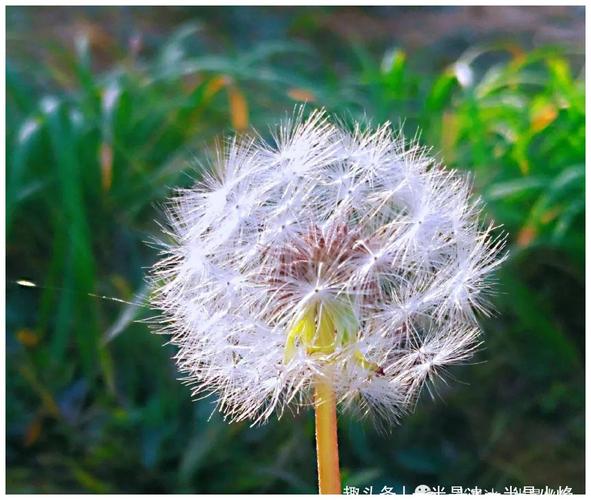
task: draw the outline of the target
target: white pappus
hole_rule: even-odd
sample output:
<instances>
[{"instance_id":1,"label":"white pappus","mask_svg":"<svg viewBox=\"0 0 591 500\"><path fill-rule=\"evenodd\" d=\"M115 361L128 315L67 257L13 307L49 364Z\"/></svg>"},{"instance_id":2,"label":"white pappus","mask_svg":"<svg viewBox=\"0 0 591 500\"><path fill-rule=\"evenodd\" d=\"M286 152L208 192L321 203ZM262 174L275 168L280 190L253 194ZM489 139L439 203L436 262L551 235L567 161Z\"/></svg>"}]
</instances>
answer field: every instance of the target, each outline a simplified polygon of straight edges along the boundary
<instances>
[{"instance_id":1,"label":"white pappus","mask_svg":"<svg viewBox=\"0 0 591 500\"><path fill-rule=\"evenodd\" d=\"M445 366L467 360L480 343L476 312L487 313L491 273L503 259L504 238L491 236L494 228L480 223L481 203L471 198L471 185L467 177L445 168L414 141L407 141L387 123L376 129L335 125L324 111L312 111L307 118L302 109L279 126L270 143L255 135L228 140L212 159L212 166L192 189L179 190L167 205L168 220L161 258L151 272L154 289L152 304L163 313L155 322L157 332L171 335L171 342L179 347L175 361L196 395L217 394L217 408L232 421L264 422L275 410L280 416L286 408L311 403L311 391L316 377L327 377L342 408L357 408L393 420L412 408L423 385L441 374Z\"/></svg>"}]
</instances>

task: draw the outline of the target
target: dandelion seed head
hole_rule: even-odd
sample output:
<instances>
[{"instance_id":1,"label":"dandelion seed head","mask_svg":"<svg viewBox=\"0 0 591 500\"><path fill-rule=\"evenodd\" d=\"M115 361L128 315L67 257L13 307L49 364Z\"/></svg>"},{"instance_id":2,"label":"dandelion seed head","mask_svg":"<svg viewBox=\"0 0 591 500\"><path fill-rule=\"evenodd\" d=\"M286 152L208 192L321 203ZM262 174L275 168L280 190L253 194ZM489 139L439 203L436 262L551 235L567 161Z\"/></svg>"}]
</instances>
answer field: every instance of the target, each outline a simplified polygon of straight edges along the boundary
<instances>
[{"instance_id":1,"label":"dandelion seed head","mask_svg":"<svg viewBox=\"0 0 591 500\"><path fill-rule=\"evenodd\" d=\"M192 189L179 190L167 206L168 221L161 259L152 269L153 305L163 313L155 322L157 332L169 335L178 349L175 360L194 395L216 394L218 409L231 421L252 420L255 424L311 402L312 385L319 376L330 380L342 408L374 414L393 422L413 407L422 388L437 379L446 366L467 361L479 345L477 314L491 310L486 298L491 286L490 274L502 262L504 239L493 236L494 226L482 226L480 201L472 199L470 179L444 167L414 140L408 141L387 123L377 128L335 125L322 110L304 116L303 107L274 131L270 143L257 136L229 140L213 155L211 168Z\"/></svg>"}]
</instances>

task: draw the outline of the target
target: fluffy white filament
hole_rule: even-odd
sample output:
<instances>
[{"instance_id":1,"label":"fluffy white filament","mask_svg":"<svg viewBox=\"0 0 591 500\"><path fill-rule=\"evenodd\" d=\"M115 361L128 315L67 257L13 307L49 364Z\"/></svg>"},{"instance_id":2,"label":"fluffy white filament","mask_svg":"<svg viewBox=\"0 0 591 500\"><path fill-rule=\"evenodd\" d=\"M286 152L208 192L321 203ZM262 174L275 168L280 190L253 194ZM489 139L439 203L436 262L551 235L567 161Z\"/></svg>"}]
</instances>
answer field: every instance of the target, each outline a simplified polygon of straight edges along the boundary
<instances>
[{"instance_id":1,"label":"fluffy white filament","mask_svg":"<svg viewBox=\"0 0 591 500\"><path fill-rule=\"evenodd\" d=\"M231 420L265 421L275 409L280 416L288 405L308 404L315 377L329 377L342 407L360 408L393 420L412 407L423 385L439 375L446 365L466 361L480 343L475 313L488 311L483 294L490 286L489 274L499 263L503 240L490 237L491 227L481 228L479 202L470 199L470 183L454 171L446 170L415 142L407 142L387 124L375 129L355 126L353 132L331 123L323 111L314 111L305 119L302 110L276 130L271 144L258 137L231 139L218 151L211 168L193 189L179 190L168 206L168 225L162 260L155 265L152 274L155 286L153 305L164 312L157 322L159 331L170 335L178 350L176 362L196 394L217 394L218 408ZM321 329L329 333L330 345L318 340Z\"/></svg>"}]
</instances>

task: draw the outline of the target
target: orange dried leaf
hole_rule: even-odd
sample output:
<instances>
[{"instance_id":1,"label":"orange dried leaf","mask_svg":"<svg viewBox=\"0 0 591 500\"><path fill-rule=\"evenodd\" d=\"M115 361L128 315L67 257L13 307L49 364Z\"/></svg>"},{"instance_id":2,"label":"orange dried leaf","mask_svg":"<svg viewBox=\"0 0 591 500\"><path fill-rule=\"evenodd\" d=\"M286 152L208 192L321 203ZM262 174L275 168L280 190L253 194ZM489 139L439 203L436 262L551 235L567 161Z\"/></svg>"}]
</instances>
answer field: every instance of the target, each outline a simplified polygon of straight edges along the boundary
<instances>
[{"instance_id":1,"label":"orange dried leaf","mask_svg":"<svg viewBox=\"0 0 591 500\"><path fill-rule=\"evenodd\" d=\"M104 193L110 190L112 183L112 177L113 155L112 147L106 143L102 143L100 148L99 157L100 155L101 177L101 182Z\"/></svg>"},{"instance_id":2,"label":"orange dried leaf","mask_svg":"<svg viewBox=\"0 0 591 500\"><path fill-rule=\"evenodd\" d=\"M533 132L538 132L542 130L555 120L558 114L556 107L553 104L549 103L539 109L533 114L531 122L531 127Z\"/></svg>"},{"instance_id":3,"label":"orange dried leaf","mask_svg":"<svg viewBox=\"0 0 591 500\"><path fill-rule=\"evenodd\" d=\"M524 226L520 231L517 237L517 245L520 247L526 247L534 240L536 236L536 231L534 227L528 226Z\"/></svg>"},{"instance_id":4,"label":"orange dried leaf","mask_svg":"<svg viewBox=\"0 0 591 500\"><path fill-rule=\"evenodd\" d=\"M39 341L38 335L32 330L27 328L22 328L16 332L16 337L19 342L27 347L33 347L37 345Z\"/></svg>"},{"instance_id":5,"label":"orange dried leaf","mask_svg":"<svg viewBox=\"0 0 591 500\"><path fill-rule=\"evenodd\" d=\"M307 102L312 102L316 101L315 95L310 91L305 89L299 88L292 88L288 90L287 95L292 99L296 101Z\"/></svg>"},{"instance_id":6,"label":"orange dried leaf","mask_svg":"<svg viewBox=\"0 0 591 500\"><path fill-rule=\"evenodd\" d=\"M224 75L220 75L213 78L208 82L206 87L204 91L204 97L206 100L211 98L224 87L231 83L231 79Z\"/></svg>"},{"instance_id":7,"label":"orange dried leaf","mask_svg":"<svg viewBox=\"0 0 591 500\"><path fill-rule=\"evenodd\" d=\"M35 442L37 442L41 434L42 428L42 419L40 416L36 416L32 422L29 425L26 430L24 438L24 446L28 447L32 446Z\"/></svg>"},{"instance_id":8,"label":"orange dried leaf","mask_svg":"<svg viewBox=\"0 0 591 500\"><path fill-rule=\"evenodd\" d=\"M513 59L512 61L512 65L517 66L521 65L526 59L526 53L523 48L516 44L510 42L505 45L507 50L511 55Z\"/></svg>"},{"instance_id":9,"label":"orange dried leaf","mask_svg":"<svg viewBox=\"0 0 591 500\"><path fill-rule=\"evenodd\" d=\"M249 124L248 107L247 101L241 91L237 87L233 86L228 89L229 102L232 125L236 131L243 131L247 129Z\"/></svg>"}]
</instances>

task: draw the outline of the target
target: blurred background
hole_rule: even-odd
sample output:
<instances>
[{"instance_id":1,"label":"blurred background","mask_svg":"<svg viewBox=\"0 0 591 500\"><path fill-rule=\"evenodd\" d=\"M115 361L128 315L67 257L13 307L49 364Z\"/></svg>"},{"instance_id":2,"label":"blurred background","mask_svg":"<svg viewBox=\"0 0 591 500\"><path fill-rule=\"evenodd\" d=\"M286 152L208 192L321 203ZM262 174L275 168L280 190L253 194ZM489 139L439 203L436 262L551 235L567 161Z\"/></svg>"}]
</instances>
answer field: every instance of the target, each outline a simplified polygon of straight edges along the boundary
<instances>
[{"instance_id":1,"label":"blurred background","mask_svg":"<svg viewBox=\"0 0 591 500\"><path fill-rule=\"evenodd\" d=\"M192 402L188 389L176 380L171 348L139 321L153 315L147 308L96 298L91 293L146 304L145 273L157 256L149 242L158 231L159 205L174 186L189 186L200 171L189 167L217 137L254 126L264 131L303 101L353 118L370 117L374 123L389 120L412 136L420 127L422 140L449 166L474 173L475 192L487 202L487 213L508 232L511 258L498 274L497 316L483 321L485 347L473 364L453 369L449 385L439 386L437 399L423 398L415 412L385 436L370 424L343 417L340 430L343 485L414 490L416 485L504 490L509 487L569 487L580 494L584 488L584 188L585 176L584 7L227 7L221 8L157 7L8 7L6 74L7 109L6 248L7 281L6 328L6 480L8 492L174 493L312 493L316 491L313 416L309 411L258 427L224 423L209 400ZM37 282L39 288L18 286L17 280Z\"/></svg>"}]
</instances>

